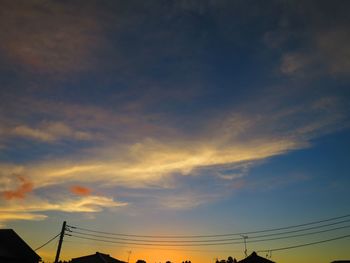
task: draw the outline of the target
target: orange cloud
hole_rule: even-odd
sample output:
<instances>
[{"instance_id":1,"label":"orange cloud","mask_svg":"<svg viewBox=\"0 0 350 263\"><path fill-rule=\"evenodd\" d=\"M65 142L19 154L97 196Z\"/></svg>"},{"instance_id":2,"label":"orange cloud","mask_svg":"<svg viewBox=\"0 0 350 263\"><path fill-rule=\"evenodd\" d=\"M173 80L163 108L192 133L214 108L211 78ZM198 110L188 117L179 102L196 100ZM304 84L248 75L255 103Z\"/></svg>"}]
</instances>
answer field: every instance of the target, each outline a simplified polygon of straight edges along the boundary
<instances>
[{"instance_id":1,"label":"orange cloud","mask_svg":"<svg viewBox=\"0 0 350 263\"><path fill-rule=\"evenodd\" d=\"M72 186L70 189L71 192L77 195L83 196L88 195L91 193L91 189L82 186L76 185L77 186Z\"/></svg>"},{"instance_id":2,"label":"orange cloud","mask_svg":"<svg viewBox=\"0 0 350 263\"><path fill-rule=\"evenodd\" d=\"M33 184L27 179L21 176L17 176L18 180L20 181L20 185L14 190L11 190L5 191L2 193L4 198L7 200L16 199L21 199L25 198L26 194L32 191L33 187Z\"/></svg>"}]
</instances>

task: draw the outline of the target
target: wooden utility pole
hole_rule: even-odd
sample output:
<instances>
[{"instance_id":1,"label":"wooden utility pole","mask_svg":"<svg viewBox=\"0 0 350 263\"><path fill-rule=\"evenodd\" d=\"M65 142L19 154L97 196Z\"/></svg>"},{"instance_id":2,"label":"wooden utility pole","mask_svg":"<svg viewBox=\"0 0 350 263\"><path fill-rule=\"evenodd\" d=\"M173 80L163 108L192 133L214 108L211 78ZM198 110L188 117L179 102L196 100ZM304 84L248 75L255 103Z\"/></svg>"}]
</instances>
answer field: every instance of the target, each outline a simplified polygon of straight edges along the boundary
<instances>
[{"instance_id":1,"label":"wooden utility pole","mask_svg":"<svg viewBox=\"0 0 350 263\"><path fill-rule=\"evenodd\" d=\"M54 263L58 263L59 258L62 244L64 235L65 234L66 226L66 221L63 222L63 223L61 232L59 241L58 245L55 259Z\"/></svg>"},{"instance_id":2,"label":"wooden utility pole","mask_svg":"<svg viewBox=\"0 0 350 263\"><path fill-rule=\"evenodd\" d=\"M239 235L244 239L245 251L244 249L245 257L247 257L247 252L246 239L249 237L245 235Z\"/></svg>"}]
</instances>

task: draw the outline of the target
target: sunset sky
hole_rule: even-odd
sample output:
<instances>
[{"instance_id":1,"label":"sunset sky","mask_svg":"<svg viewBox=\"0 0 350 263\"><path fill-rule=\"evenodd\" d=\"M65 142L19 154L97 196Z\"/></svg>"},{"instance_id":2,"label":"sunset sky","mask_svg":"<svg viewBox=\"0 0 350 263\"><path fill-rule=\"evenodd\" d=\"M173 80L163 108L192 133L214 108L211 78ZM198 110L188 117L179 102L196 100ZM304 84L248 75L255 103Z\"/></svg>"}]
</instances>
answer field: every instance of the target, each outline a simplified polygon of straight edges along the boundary
<instances>
[{"instance_id":1,"label":"sunset sky","mask_svg":"<svg viewBox=\"0 0 350 263\"><path fill-rule=\"evenodd\" d=\"M350 1L320 1L256 0L208 1L28 0L0 0L0 228L13 228L32 248L36 248L59 233L64 219L70 225L107 232L137 235L210 235L248 232L302 224L350 214L350 30ZM244 259L244 244L209 246L158 247L98 242L65 236L60 259L67 260L99 251L126 261L131 250L130 263L143 258L149 263L190 260L194 263L213 263L216 258L225 259L229 256ZM350 259L350 237L312 246L272 252L272 261L284 263L330 262L337 259ZM297 238L247 243L248 252L291 246L350 235L349 218L342 229ZM53 261L57 245L57 239L36 252L46 261Z\"/></svg>"}]
</instances>

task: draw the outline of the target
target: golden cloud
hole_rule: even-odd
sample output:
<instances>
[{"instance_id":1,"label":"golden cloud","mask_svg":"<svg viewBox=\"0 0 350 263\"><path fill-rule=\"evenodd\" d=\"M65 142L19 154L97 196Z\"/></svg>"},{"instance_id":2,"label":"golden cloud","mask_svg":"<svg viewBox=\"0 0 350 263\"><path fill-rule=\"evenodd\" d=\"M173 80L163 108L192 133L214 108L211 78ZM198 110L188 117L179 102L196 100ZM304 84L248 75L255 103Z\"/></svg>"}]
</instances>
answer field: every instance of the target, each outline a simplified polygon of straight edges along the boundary
<instances>
[{"instance_id":1,"label":"golden cloud","mask_svg":"<svg viewBox=\"0 0 350 263\"><path fill-rule=\"evenodd\" d=\"M162 138L157 139L150 137L141 139L136 142L113 143L113 135L105 134L106 138L110 137L107 144L95 149L91 149L82 156L77 157L71 156L66 159L58 159L32 163L25 165L9 165L3 164L4 177L19 171L25 174L34 182L36 188L65 183L98 183L102 185L115 185L131 187L144 187L176 173L184 175L194 174L197 169L214 166L240 166L244 163L252 163L297 149L307 147L309 139L315 137L320 132L326 132L339 126L343 114L337 110L337 101L323 99L301 107L275 110L271 107L271 113L263 115L250 113L245 115L236 113L225 116L220 122L208 120L208 127L194 137L185 137L175 132L170 133L170 139L165 133ZM50 123L42 126L45 133L55 136L75 136L72 130L60 123ZM301 122L297 117L301 114L305 115ZM96 124L101 125L100 120Z\"/></svg>"},{"instance_id":2,"label":"golden cloud","mask_svg":"<svg viewBox=\"0 0 350 263\"><path fill-rule=\"evenodd\" d=\"M35 187L38 188L50 185L72 182L92 182L111 185L123 185L129 187L144 187L151 182L155 182L161 178L176 173L186 175L190 174L194 169L210 166L217 166L229 164L235 164L239 165L243 162L251 162L271 157L295 149L299 148L306 145L296 141L284 139L262 139L243 144L238 143L224 147L213 145L207 145L203 142L184 143L180 142L172 144L167 144L154 140L148 139L143 142L137 143L123 148L123 155L117 150L112 154L110 149L107 150L109 156L100 155L100 159L94 159L77 162L57 161L38 163L34 165L23 166L24 171L35 183ZM13 166L13 170L19 170L20 166Z\"/></svg>"},{"instance_id":3,"label":"golden cloud","mask_svg":"<svg viewBox=\"0 0 350 263\"><path fill-rule=\"evenodd\" d=\"M13 212L6 212L2 211L0 214L0 223L2 222L16 220L42 220L46 218L47 218L47 216L33 213Z\"/></svg>"},{"instance_id":4,"label":"golden cloud","mask_svg":"<svg viewBox=\"0 0 350 263\"><path fill-rule=\"evenodd\" d=\"M179 132L164 133L161 137L143 135L135 131L138 135L134 141L114 141L114 134L104 133L106 143L85 152L59 159L49 159L20 165L0 164L0 191L14 190L10 178L12 174L24 174L33 184L34 196L40 190L50 187L62 188L67 189L67 185L73 185L77 186L93 184L96 189L115 187L137 188L166 187L175 175L179 176L200 176L202 169L206 169L216 178L230 184L236 179L246 175L250 166L272 157L287 153L291 151L309 146L309 140L316 137L321 132L331 131L338 128L343 116L341 111L337 110L337 101L333 99L323 99L300 107L284 108L264 108L264 114L251 112L245 114L237 112L218 117L214 120L207 120L207 126L193 136L186 136ZM81 199L67 200L61 197L57 203L44 202L40 206L44 211L51 210L89 212L99 211L103 207L113 207L115 201L88 194L86 189L75 190L75 194L79 192ZM72 136L74 130L60 124L45 123L40 126L45 133L58 137ZM204 200L194 197L188 198L189 202L176 197L173 201L164 199L169 207L191 207L190 203L201 204L210 196L202 195ZM217 171L228 166L232 169L239 169L246 167L244 173L237 172L222 176ZM20 211L37 211L26 201L21 208L16 204L12 205ZM91 127L98 126L108 121L98 114L96 121ZM260 109L259 100L253 105ZM86 113L83 109L80 114L85 118ZM176 182L170 185L176 188ZM132 128L129 133L134 133ZM303 118L297 118L302 114Z\"/></svg>"},{"instance_id":5,"label":"golden cloud","mask_svg":"<svg viewBox=\"0 0 350 263\"><path fill-rule=\"evenodd\" d=\"M89 196L82 196L78 198L68 198L64 197L57 201L51 201L32 196L22 200L11 200L1 204L0 207L0 223L3 223L7 221L18 220L44 220L47 216L41 213L48 211L60 211L72 213L94 213L99 212L106 208L124 207L128 203L115 201L113 198L102 196L91 195Z\"/></svg>"}]
</instances>

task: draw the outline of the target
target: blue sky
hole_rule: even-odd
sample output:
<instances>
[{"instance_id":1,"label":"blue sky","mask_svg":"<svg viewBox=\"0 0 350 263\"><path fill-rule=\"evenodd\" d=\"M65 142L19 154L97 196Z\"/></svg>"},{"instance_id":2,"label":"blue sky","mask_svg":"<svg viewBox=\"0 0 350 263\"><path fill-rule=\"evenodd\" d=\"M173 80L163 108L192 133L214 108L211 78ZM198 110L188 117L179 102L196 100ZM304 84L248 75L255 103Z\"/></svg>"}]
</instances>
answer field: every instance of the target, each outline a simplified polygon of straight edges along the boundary
<instances>
[{"instance_id":1,"label":"blue sky","mask_svg":"<svg viewBox=\"0 0 350 263\"><path fill-rule=\"evenodd\" d=\"M0 160L0 223L2 227L12 227L28 239L33 246L39 245L56 232L62 221L66 220L99 229L120 229L128 233L226 233L289 225L347 214L349 195L349 76L350 68L349 3L345 1L127 1L52 1L34 0L22 1L0 1ZM349 257L333 247L327 258L323 256L311 258L305 254L279 254L282 261L331 260L338 255ZM96 249L90 244L84 248L71 247L63 254L67 259ZM52 260L53 247L43 249L43 257ZM157 260L152 252L142 251L135 255ZM123 257L125 251L109 250L117 256ZM350 240L342 240L339 247L346 247ZM165 254L176 261L181 255ZM207 262L218 255L206 255ZM39 229L46 229L35 238Z\"/></svg>"}]
</instances>

